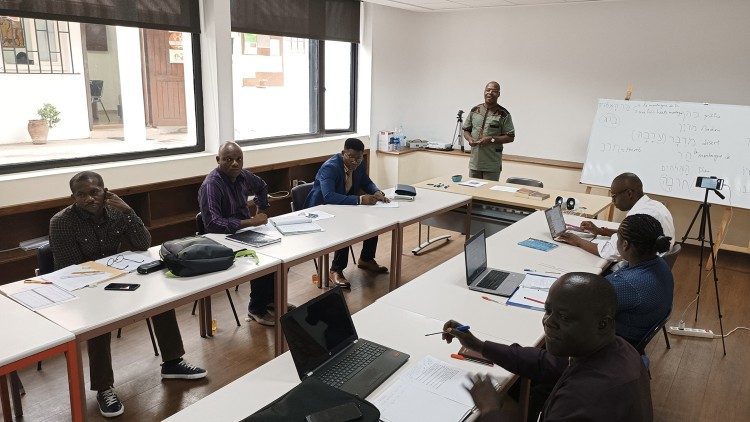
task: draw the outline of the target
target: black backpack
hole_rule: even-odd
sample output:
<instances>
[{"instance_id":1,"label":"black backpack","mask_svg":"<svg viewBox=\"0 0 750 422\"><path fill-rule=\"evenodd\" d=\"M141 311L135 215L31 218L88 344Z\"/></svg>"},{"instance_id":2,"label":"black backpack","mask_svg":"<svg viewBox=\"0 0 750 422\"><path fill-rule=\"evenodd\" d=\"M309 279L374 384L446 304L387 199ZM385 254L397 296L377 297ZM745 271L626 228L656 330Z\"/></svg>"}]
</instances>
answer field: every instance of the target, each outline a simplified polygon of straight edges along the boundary
<instances>
[{"instance_id":1,"label":"black backpack","mask_svg":"<svg viewBox=\"0 0 750 422\"><path fill-rule=\"evenodd\" d=\"M176 276L192 276L224 270L232 266L235 255L231 249L218 243L211 239L199 236L192 236L164 242L160 249L160 255L167 268Z\"/></svg>"}]
</instances>

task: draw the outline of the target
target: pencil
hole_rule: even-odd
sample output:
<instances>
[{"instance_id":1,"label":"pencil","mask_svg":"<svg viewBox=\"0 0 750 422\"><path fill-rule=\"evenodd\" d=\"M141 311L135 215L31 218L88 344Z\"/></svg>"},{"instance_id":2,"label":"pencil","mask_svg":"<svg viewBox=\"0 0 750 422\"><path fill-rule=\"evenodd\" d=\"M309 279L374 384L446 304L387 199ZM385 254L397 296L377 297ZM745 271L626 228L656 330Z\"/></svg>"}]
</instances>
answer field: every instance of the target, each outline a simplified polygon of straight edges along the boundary
<instances>
[{"instance_id":1,"label":"pencil","mask_svg":"<svg viewBox=\"0 0 750 422\"><path fill-rule=\"evenodd\" d=\"M48 281L29 279L24 280L25 285L26 284L51 284L53 283Z\"/></svg>"},{"instance_id":2,"label":"pencil","mask_svg":"<svg viewBox=\"0 0 750 422\"><path fill-rule=\"evenodd\" d=\"M540 301L540 300L528 297L524 297L524 299L534 302L544 305L545 303L544 301Z\"/></svg>"}]
</instances>

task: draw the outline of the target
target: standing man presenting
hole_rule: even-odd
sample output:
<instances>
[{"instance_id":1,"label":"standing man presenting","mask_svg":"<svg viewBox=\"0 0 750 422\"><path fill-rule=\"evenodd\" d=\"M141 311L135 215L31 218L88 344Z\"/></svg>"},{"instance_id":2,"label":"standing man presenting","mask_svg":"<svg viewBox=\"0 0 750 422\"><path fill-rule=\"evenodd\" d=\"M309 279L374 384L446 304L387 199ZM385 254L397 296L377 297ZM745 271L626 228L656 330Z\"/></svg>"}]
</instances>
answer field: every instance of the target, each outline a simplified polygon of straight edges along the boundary
<instances>
[{"instance_id":1,"label":"standing man presenting","mask_svg":"<svg viewBox=\"0 0 750 422\"><path fill-rule=\"evenodd\" d=\"M469 166L469 177L498 181L502 167L502 157L503 145L514 141L515 134L511 116L508 110L498 104L500 92L500 87L497 82L493 81L487 84L484 91L484 102L472 108L462 128L464 137L471 147L471 156Z\"/></svg>"}]
</instances>

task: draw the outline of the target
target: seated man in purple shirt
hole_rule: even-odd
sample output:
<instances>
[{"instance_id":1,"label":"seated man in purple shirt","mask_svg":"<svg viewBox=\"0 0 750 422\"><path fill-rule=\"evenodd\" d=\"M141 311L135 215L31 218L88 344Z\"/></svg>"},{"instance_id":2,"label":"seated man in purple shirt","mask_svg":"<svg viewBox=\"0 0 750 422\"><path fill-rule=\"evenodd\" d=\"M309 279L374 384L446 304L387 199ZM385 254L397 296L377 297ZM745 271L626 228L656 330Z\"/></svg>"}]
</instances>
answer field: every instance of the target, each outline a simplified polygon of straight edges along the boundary
<instances>
[{"instance_id":1,"label":"seated man in purple shirt","mask_svg":"<svg viewBox=\"0 0 750 422\"><path fill-rule=\"evenodd\" d=\"M449 343L455 336L463 346L476 351L511 372L538 382L558 379L543 407L539 421L575 420L596 421L651 421L653 417L649 377L637 351L625 340L615 335L615 315L617 308L617 297L611 284L601 276L587 273L568 273L559 278L550 289L543 319L546 349L534 347L522 347L518 344L506 345L480 340L471 333L455 330L460 324L455 321L445 323L443 338ZM481 422L500 420L500 398L489 379L477 376L470 392L479 411Z\"/></svg>"},{"instance_id":2,"label":"seated man in purple shirt","mask_svg":"<svg viewBox=\"0 0 750 422\"><path fill-rule=\"evenodd\" d=\"M209 173L199 189L198 196L201 215L207 233L220 233L231 234L242 228L267 224L267 216L262 212L269 207L267 185L260 177L243 168L243 153L239 145L234 142L226 142L220 147L216 160L219 166ZM251 281L250 301L248 307L248 318L266 326L272 326L276 323L273 314L274 278L272 274ZM247 201L251 195L256 207L256 214L251 216Z\"/></svg>"}]
</instances>

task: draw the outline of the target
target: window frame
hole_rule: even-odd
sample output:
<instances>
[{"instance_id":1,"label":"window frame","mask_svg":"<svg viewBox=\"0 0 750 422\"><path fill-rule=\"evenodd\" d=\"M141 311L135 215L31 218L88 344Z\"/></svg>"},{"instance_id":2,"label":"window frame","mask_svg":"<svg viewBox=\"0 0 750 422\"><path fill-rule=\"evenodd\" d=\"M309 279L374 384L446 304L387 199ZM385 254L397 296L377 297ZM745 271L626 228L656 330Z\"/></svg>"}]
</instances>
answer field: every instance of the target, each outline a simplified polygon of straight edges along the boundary
<instances>
[{"instance_id":1,"label":"window frame","mask_svg":"<svg viewBox=\"0 0 750 422\"><path fill-rule=\"evenodd\" d=\"M27 163L0 165L0 175L57 168L126 161L147 158L170 156L174 156L205 151L205 141L202 74L201 67L201 57L200 34L191 33L193 59L192 63L194 79L194 103L196 144L194 146L109 154L95 155L83 157L53 160L38 161ZM138 27L140 29L148 29L150 28Z\"/></svg>"},{"instance_id":2,"label":"window frame","mask_svg":"<svg viewBox=\"0 0 750 422\"><path fill-rule=\"evenodd\" d=\"M235 141L242 146L263 145L295 140L316 139L331 136L350 133L356 133L357 127L357 108L358 66L359 44L350 42L351 53L350 68L350 112L348 128L326 130L325 125L325 91L324 87L325 77L325 40L309 39L310 75L309 95L310 99L310 127L316 129L309 132L248 139L236 139Z\"/></svg>"}]
</instances>

